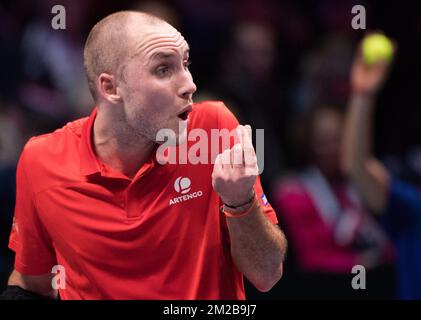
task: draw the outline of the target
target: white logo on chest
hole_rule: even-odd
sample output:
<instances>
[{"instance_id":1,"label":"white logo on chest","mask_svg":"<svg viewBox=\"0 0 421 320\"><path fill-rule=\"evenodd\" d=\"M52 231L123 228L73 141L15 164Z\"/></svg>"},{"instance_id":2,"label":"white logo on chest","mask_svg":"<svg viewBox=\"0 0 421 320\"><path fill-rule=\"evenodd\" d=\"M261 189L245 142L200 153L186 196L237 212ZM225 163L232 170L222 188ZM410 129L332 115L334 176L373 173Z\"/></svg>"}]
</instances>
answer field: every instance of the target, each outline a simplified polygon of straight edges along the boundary
<instances>
[{"instance_id":1,"label":"white logo on chest","mask_svg":"<svg viewBox=\"0 0 421 320\"><path fill-rule=\"evenodd\" d=\"M169 200L169 206L199 197L203 195L203 193L201 190L193 192L189 194L188 193L191 189L191 181L189 178L180 176L175 180L174 184L174 188L177 193L181 193L183 195Z\"/></svg>"}]
</instances>

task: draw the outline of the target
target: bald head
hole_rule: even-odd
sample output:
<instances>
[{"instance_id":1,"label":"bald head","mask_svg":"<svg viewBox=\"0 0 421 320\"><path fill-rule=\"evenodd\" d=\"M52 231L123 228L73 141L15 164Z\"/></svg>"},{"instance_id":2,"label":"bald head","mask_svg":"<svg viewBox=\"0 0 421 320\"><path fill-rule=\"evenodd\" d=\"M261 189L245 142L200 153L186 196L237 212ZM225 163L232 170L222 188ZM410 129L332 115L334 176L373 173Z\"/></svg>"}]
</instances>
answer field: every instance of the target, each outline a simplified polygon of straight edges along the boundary
<instances>
[{"instance_id":1,"label":"bald head","mask_svg":"<svg viewBox=\"0 0 421 320\"><path fill-rule=\"evenodd\" d=\"M166 25L173 28L163 20L155 16L146 13L133 11L122 11L110 15L101 20L93 27L88 36L84 49L84 66L88 80L89 88L96 102L97 98L96 82L98 77L101 73L109 73L121 78L124 65L133 54L134 37L142 37L142 34L146 34L149 29L161 25Z\"/></svg>"}]
</instances>

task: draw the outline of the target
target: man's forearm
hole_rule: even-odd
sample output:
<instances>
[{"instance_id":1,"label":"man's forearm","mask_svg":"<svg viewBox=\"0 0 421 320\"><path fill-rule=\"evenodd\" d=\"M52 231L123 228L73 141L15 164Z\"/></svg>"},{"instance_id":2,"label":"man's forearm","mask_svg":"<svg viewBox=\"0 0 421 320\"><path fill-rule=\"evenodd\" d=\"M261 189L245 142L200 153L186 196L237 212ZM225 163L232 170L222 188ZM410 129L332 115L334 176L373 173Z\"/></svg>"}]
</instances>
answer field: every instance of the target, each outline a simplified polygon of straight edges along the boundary
<instances>
[{"instance_id":1,"label":"man's forearm","mask_svg":"<svg viewBox=\"0 0 421 320\"><path fill-rule=\"evenodd\" d=\"M388 173L384 167L373 155L371 144L372 144L372 135L371 124L374 105L374 99L370 96L362 94L356 94L351 97L346 121L344 142L343 159L343 166L346 173L359 190L367 205L376 212L382 212L386 202L389 179Z\"/></svg>"},{"instance_id":2,"label":"man's forearm","mask_svg":"<svg viewBox=\"0 0 421 320\"><path fill-rule=\"evenodd\" d=\"M248 279L255 287L261 291L267 291L271 289L282 276L283 264L287 246L287 242L283 233L278 226L271 223L261 211L260 207L257 207L246 215L239 217L227 217L227 221L231 242L231 254L237 267Z\"/></svg>"},{"instance_id":3,"label":"man's forearm","mask_svg":"<svg viewBox=\"0 0 421 320\"><path fill-rule=\"evenodd\" d=\"M56 299L58 296L58 291L52 287L52 274L37 275L37 276L24 275L14 269L8 280L8 286L19 287L29 292L43 296L52 299Z\"/></svg>"},{"instance_id":4,"label":"man's forearm","mask_svg":"<svg viewBox=\"0 0 421 320\"><path fill-rule=\"evenodd\" d=\"M344 155L343 160L344 166L347 172L353 172L364 169L366 161L372 157L372 152L371 148L372 142L371 123L374 101L372 97L361 94L353 94L350 99L348 109L348 113L346 121L344 143Z\"/></svg>"},{"instance_id":5,"label":"man's forearm","mask_svg":"<svg viewBox=\"0 0 421 320\"><path fill-rule=\"evenodd\" d=\"M43 295L27 290L24 289L18 286L13 286L9 285L6 289L0 296L0 300L50 300L54 299L50 296L47 296Z\"/></svg>"}]
</instances>

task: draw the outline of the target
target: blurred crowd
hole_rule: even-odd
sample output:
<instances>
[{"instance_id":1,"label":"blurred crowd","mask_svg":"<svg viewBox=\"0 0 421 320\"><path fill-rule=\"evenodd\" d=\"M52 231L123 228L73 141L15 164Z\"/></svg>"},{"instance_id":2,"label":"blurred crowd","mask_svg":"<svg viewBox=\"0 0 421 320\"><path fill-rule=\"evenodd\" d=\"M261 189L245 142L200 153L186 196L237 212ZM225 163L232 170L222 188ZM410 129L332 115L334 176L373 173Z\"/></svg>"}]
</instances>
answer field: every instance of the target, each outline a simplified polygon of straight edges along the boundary
<instances>
[{"instance_id":1,"label":"blurred crowd","mask_svg":"<svg viewBox=\"0 0 421 320\"><path fill-rule=\"evenodd\" d=\"M0 292L4 288L13 263L13 254L6 247L13 217L16 163L23 146L29 137L49 132L76 118L89 115L93 106L83 68L83 47L87 34L96 21L110 13L126 9L142 10L160 16L180 30L190 45L192 62L191 71L198 88L195 100L222 100L242 122L265 130L265 165L261 181L269 199L279 214L278 218L288 237L290 245L284 277L269 294L261 294L248 285L247 290L249 298L350 298L379 297L392 298L394 294L394 247L381 225L370 213L341 172L339 159L344 117L350 92L349 79L350 69L357 43L364 34L364 30L354 30L351 26L353 4L365 5L367 14L367 29L382 29L399 44L398 53L388 81L378 96L375 118L374 143L376 154L394 175L414 183L421 183L421 130L417 130L421 121L421 4L407 4L400 9L380 1L339 1L327 0L299 2L290 0L211 0L196 1L190 0L156 1L38 0L30 2L22 0L3 0L0 5L0 250ZM369 266L370 287L363 293L351 289L351 267L357 264ZM57 3L66 8L66 30L51 29L51 9Z\"/></svg>"}]
</instances>

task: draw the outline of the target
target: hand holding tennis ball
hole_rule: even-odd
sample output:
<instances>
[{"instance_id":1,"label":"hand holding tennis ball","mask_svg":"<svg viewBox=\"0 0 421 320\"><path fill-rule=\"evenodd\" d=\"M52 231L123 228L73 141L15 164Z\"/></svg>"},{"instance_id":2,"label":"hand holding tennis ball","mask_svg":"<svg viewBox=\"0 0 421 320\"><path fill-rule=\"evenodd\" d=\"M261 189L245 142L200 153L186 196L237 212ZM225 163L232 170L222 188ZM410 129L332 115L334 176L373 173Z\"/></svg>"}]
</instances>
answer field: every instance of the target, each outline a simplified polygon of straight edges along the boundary
<instances>
[{"instance_id":1,"label":"hand holding tennis ball","mask_svg":"<svg viewBox=\"0 0 421 320\"><path fill-rule=\"evenodd\" d=\"M364 61L369 65L382 61L390 63L393 57L394 49L392 41L387 37L380 33L373 33L364 37L362 44L362 53Z\"/></svg>"},{"instance_id":2,"label":"hand holding tennis ball","mask_svg":"<svg viewBox=\"0 0 421 320\"><path fill-rule=\"evenodd\" d=\"M353 63L351 71L351 87L353 94L362 95L368 97L374 97L382 86L388 75L395 51L395 43L381 33L371 33L363 38L356 53L356 56Z\"/></svg>"}]
</instances>

